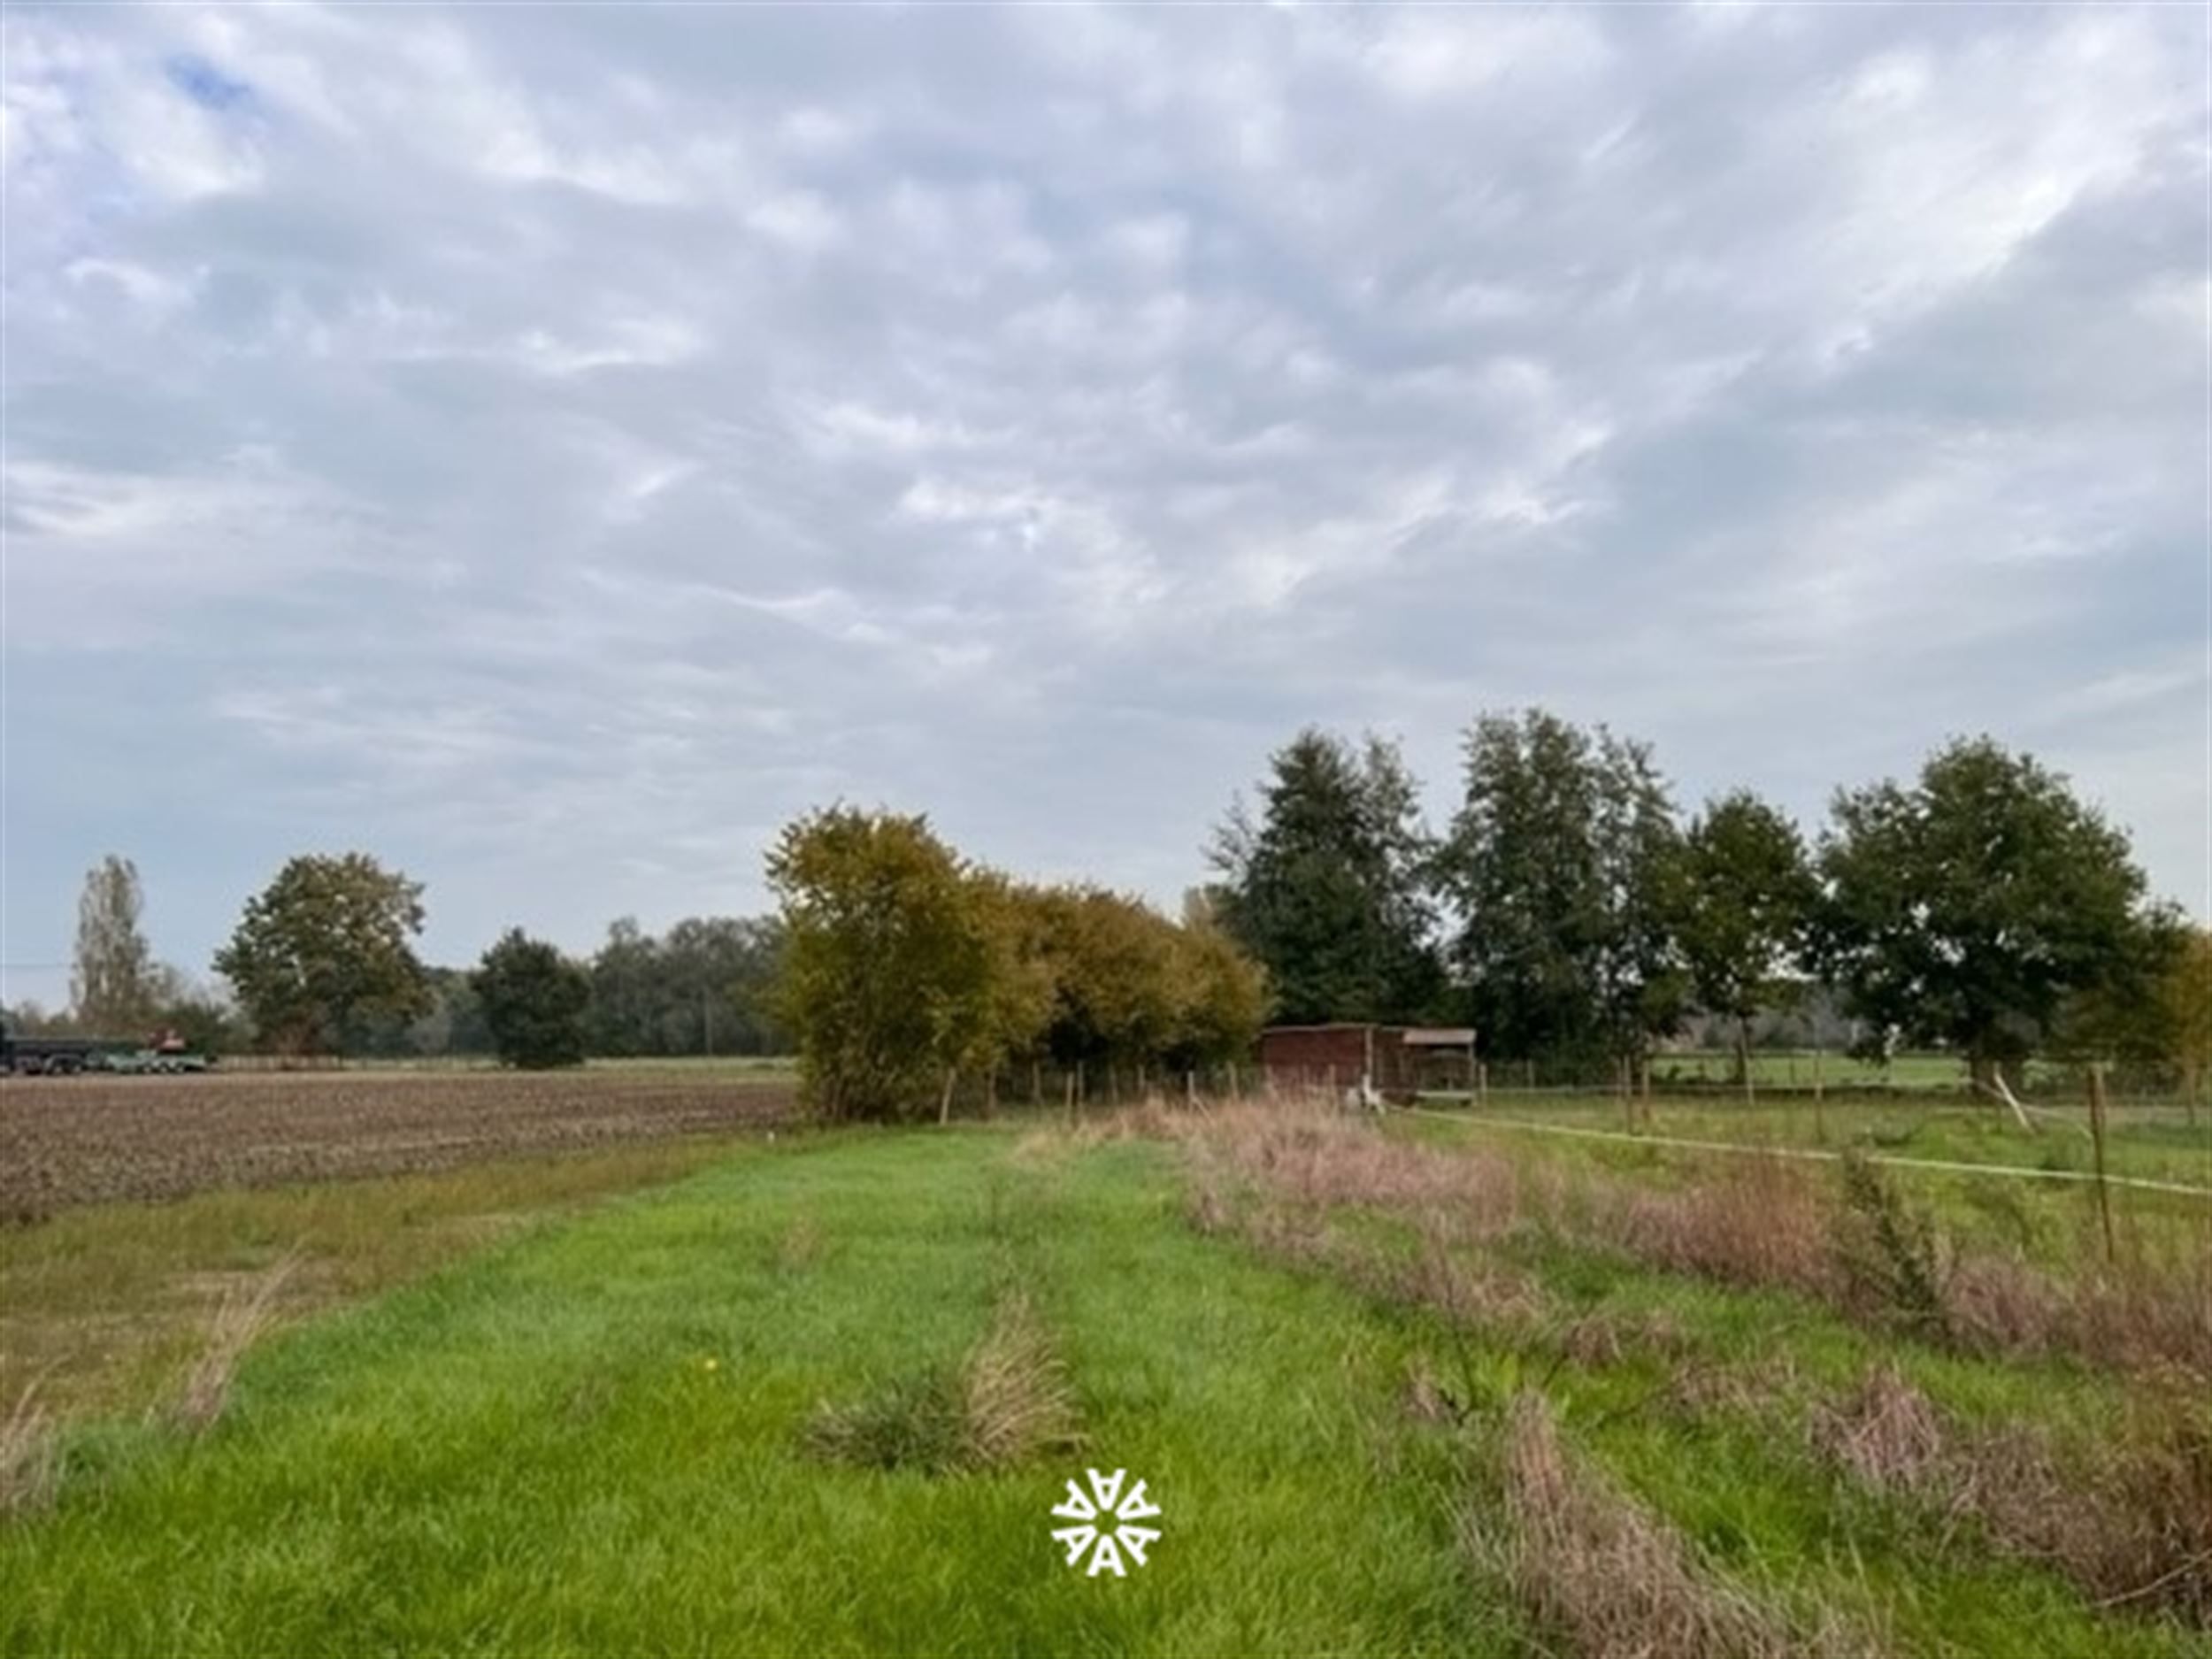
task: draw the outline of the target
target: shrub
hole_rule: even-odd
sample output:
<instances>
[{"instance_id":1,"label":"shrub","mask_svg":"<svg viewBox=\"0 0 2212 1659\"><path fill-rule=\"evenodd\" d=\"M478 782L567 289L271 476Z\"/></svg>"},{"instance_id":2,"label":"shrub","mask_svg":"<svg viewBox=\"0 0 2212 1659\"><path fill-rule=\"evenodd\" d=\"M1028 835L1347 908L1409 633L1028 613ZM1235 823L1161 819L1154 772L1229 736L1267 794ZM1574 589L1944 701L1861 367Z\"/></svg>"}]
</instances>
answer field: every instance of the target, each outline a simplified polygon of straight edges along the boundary
<instances>
[{"instance_id":1,"label":"shrub","mask_svg":"<svg viewBox=\"0 0 2212 1659\"><path fill-rule=\"evenodd\" d=\"M1836 1222L1838 1257L1848 1289L1913 1332L1940 1339L1948 1334L1938 1242L1931 1220L1910 1207L1876 1164L1855 1153L1847 1153L1841 1164L1844 1207Z\"/></svg>"},{"instance_id":2,"label":"shrub","mask_svg":"<svg viewBox=\"0 0 2212 1659\"><path fill-rule=\"evenodd\" d=\"M808 1448L824 1460L885 1470L910 1468L937 1474L1010 1467L1044 1451L1070 1448L1081 1443L1076 1402L1059 1358L1025 1299L1015 1294L1002 1302L991 1326L957 1369L925 1371L896 1379L869 1397L849 1404L820 1406L806 1429Z\"/></svg>"}]
</instances>

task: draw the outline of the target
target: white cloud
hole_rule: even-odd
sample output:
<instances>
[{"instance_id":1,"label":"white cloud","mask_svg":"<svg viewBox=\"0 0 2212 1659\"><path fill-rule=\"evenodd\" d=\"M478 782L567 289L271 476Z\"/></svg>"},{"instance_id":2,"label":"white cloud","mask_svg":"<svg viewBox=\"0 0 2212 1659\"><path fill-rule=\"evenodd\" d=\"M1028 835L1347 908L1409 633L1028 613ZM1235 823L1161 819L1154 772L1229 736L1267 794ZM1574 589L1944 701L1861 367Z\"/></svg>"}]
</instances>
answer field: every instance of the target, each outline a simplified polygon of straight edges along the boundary
<instances>
[{"instance_id":1,"label":"white cloud","mask_svg":"<svg viewBox=\"0 0 2212 1659\"><path fill-rule=\"evenodd\" d=\"M1901 769L1954 729L2045 741L2131 823L2162 885L2186 894L2204 860L2202 684L2208 349L2206 21L2185 9L1705 7L695 12L12 9L0 117L8 221L4 619L12 763L57 783L10 799L5 895L12 956L60 956L73 875L107 846L174 845L172 952L196 956L265 864L316 837L373 840L431 880L435 949L461 957L515 919L583 944L611 915L758 902L757 842L782 817L832 795L921 806L1002 863L1177 891L1227 793L1302 720L1402 730L1448 787L1453 726L1482 703L1547 702L1655 737L1688 795L1747 780L1815 818L1832 784Z\"/></svg>"}]
</instances>

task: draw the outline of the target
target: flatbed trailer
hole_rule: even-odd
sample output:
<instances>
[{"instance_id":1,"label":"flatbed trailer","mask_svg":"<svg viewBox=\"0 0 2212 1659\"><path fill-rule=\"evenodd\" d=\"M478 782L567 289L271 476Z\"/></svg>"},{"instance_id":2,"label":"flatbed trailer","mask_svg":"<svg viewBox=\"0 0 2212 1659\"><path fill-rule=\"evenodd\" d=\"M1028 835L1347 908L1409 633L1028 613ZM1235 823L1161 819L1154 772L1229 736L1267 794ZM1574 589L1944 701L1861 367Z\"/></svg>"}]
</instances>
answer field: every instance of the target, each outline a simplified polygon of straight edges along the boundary
<instances>
[{"instance_id":1,"label":"flatbed trailer","mask_svg":"<svg viewBox=\"0 0 2212 1659\"><path fill-rule=\"evenodd\" d=\"M193 1050L173 1033L157 1033L145 1041L115 1038L48 1036L19 1036L0 1030L0 1075L60 1077L89 1071L105 1074L175 1074L206 1071L214 1065L212 1056Z\"/></svg>"}]
</instances>

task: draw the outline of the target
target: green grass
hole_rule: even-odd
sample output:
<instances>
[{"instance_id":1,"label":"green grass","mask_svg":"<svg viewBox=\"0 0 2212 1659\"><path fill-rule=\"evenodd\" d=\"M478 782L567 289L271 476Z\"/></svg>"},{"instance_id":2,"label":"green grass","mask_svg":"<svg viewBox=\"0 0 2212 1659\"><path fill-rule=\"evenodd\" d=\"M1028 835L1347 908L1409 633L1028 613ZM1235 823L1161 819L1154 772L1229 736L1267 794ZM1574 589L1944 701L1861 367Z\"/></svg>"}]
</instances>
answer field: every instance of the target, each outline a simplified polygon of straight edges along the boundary
<instances>
[{"instance_id":1,"label":"green grass","mask_svg":"<svg viewBox=\"0 0 2212 1659\"><path fill-rule=\"evenodd\" d=\"M1664 1315L1678 1340L1603 1363L1553 1363L1507 1333L1465 1333L1186 1225L1175 1151L1151 1142L1081 1146L1033 1132L812 1134L729 1148L668 1185L540 1222L400 1286L283 1329L248 1355L226 1417L200 1441L142 1420L101 1419L73 1429L55 1509L0 1526L0 1654L131 1654L1482 1655L1551 1651L1463 1536L1499 1525L1482 1474L1495 1414L1447 1427L1406 1409L1411 1368L1547 1390L1571 1440L1732 1574L1786 1607L1838 1607L1907 1652L2154 1655L2206 1651L2166 1625L2096 1614L2056 1575L1999 1557L1904 1507L1849 1494L1759 1409L1686 1417L1652 1403L1678 1366L1795 1356L1807 1386L1842 1381L1877 1353L1877 1340L1786 1294L1727 1291L1551 1248L1515 1258L1563 1308ZM887 1472L828 1464L809 1453L807 1428L821 1403L878 1398L960 1363L1011 1292L1024 1296L1065 1363L1089 1448L988 1473ZM1165 1509L1151 1564L1125 1580L1086 1578L1060 1562L1049 1509L1083 1463L1133 1471ZM2025 1371L1905 1348L1914 1379L1961 1412L2095 1423L2116 1385L2057 1368ZM127 1258L164 1216L215 1230L218 1220L179 1206L64 1217L36 1247L55 1261ZM104 1280L86 1266L79 1291L96 1309ZM373 1247L328 1230L332 1256Z\"/></svg>"},{"instance_id":2,"label":"green grass","mask_svg":"<svg viewBox=\"0 0 2212 1659\"><path fill-rule=\"evenodd\" d=\"M2086 1172L2093 1167L2093 1150L2084 1109L2047 1110L2035 1114L2036 1129L2025 1132L1998 1106L1907 1100L1852 1101L1830 1098L1817 1107L1808 1098L1755 1103L1661 1095L1652 1101L1649 1128L1652 1135L1747 1146L1838 1150L1852 1148L1893 1157ZM2212 1192L2212 1118L2192 1125L2179 1110L2165 1107L2116 1108L2108 1132L2107 1166L2112 1175L2191 1183ZM1624 1106L1612 1095L1525 1094L1492 1090L1484 1107L1471 1108L1463 1096L1425 1101L1431 1110L1465 1114L1470 1125L1485 1117L1617 1132L1627 1130Z\"/></svg>"},{"instance_id":3,"label":"green grass","mask_svg":"<svg viewBox=\"0 0 2212 1659\"><path fill-rule=\"evenodd\" d=\"M68 1210L36 1226L0 1229L0 1402L12 1402L35 1381L41 1404L61 1416L140 1414L164 1402L200 1348L210 1316L225 1294L282 1260L295 1263L277 1310L286 1319L418 1279L495 1240L529 1232L615 1194L664 1184L724 1158L745 1141L716 1136L495 1159L437 1172L258 1189L215 1189L164 1203L113 1203Z\"/></svg>"},{"instance_id":4,"label":"green grass","mask_svg":"<svg viewBox=\"0 0 2212 1659\"><path fill-rule=\"evenodd\" d=\"M1397 1432L1395 1397L1406 1338L1337 1290L1245 1262L1181 1228L1160 1149L1129 1146L1041 1168L1007 1162L1010 1136L924 1134L836 1141L742 1156L668 1191L488 1254L426 1283L276 1338L249 1357L227 1423L197 1446L136 1426L80 1434L58 1512L0 1534L0 1648L12 1653L724 1652L773 1653L1508 1653L1515 1642L1499 1602L1471 1594L1454 1544L1454 1454ZM803 1427L817 1403L959 1357L1010 1280L1025 1287L1064 1351L1096 1463L1143 1476L1167 1511L1152 1565L1125 1581L1088 1579L1062 1565L1048 1532L1071 1458L1009 1474L944 1479L826 1469L803 1455Z\"/></svg>"},{"instance_id":5,"label":"green grass","mask_svg":"<svg viewBox=\"0 0 2212 1659\"><path fill-rule=\"evenodd\" d=\"M1827 1087L1920 1090L1963 1088L1967 1069L1955 1056L1934 1053L1900 1053L1886 1065L1858 1061L1842 1053L1806 1050L1754 1049L1750 1058L1754 1087L1811 1088L1816 1075ZM1718 1049L1666 1053L1654 1059L1655 1079L1724 1085L1735 1079L1735 1056ZM1510 1067L1502 1067L1496 1075L1501 1081Z\"/></svg>"}]
</instances>

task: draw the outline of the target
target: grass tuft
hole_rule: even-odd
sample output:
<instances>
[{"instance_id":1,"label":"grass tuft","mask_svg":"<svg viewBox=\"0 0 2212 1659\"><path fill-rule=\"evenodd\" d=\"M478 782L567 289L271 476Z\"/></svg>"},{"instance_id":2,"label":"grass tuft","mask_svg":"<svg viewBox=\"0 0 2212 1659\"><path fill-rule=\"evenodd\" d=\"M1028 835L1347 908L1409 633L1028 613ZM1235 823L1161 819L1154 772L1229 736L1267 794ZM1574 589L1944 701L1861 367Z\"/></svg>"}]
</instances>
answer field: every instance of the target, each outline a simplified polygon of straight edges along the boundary
<instances>
[{"instance_id":1,"label":"grass tuft","mask_svg":"<svg viewBox=\"0 0 2212 1659\"><path fill-rule=\"evenodd\" d=\"M298 1265L296 1257L288 1256L226 1293L211 1318L205 1343L188 1373L168 1414L171 1423L192 1434L204 1433L219 1420L227 1404L238 1365L249 1348L273 1321L277 1297Z\"/></svg>"},{"instance_id":2,"label":"grass tuft","mask_svg":"<svg viewBox=\"0 0 2212 1659\"><path fill-rule=\"evenodd\" d=\"M42 1510L51 1503L58 1483L59 1462L54 1422L37 1400L37 1382L27 1383L4 1419L0 1419L0 1517L27 1515Z\"/></svg>"},{"instance_id":3,"label":"grass tuft","mask_svg":"<svg viewBox=\"0 0 2212 1659\"><path fill-rule=\"evenodd\" d=\"M1082 1444L1077 1403L1064 1366L1026 1298L1014 1293L1002 1300L990 1328L956 1371L924 1371L896 1379L875 1394L847 1405L822 1405L808 1425L806 1442L812 1453L826 1461L887 1470L910 1468L938 1474L1010 1468L1046 1452L1073 1449Z\"/></svg>"}]
</instances>

